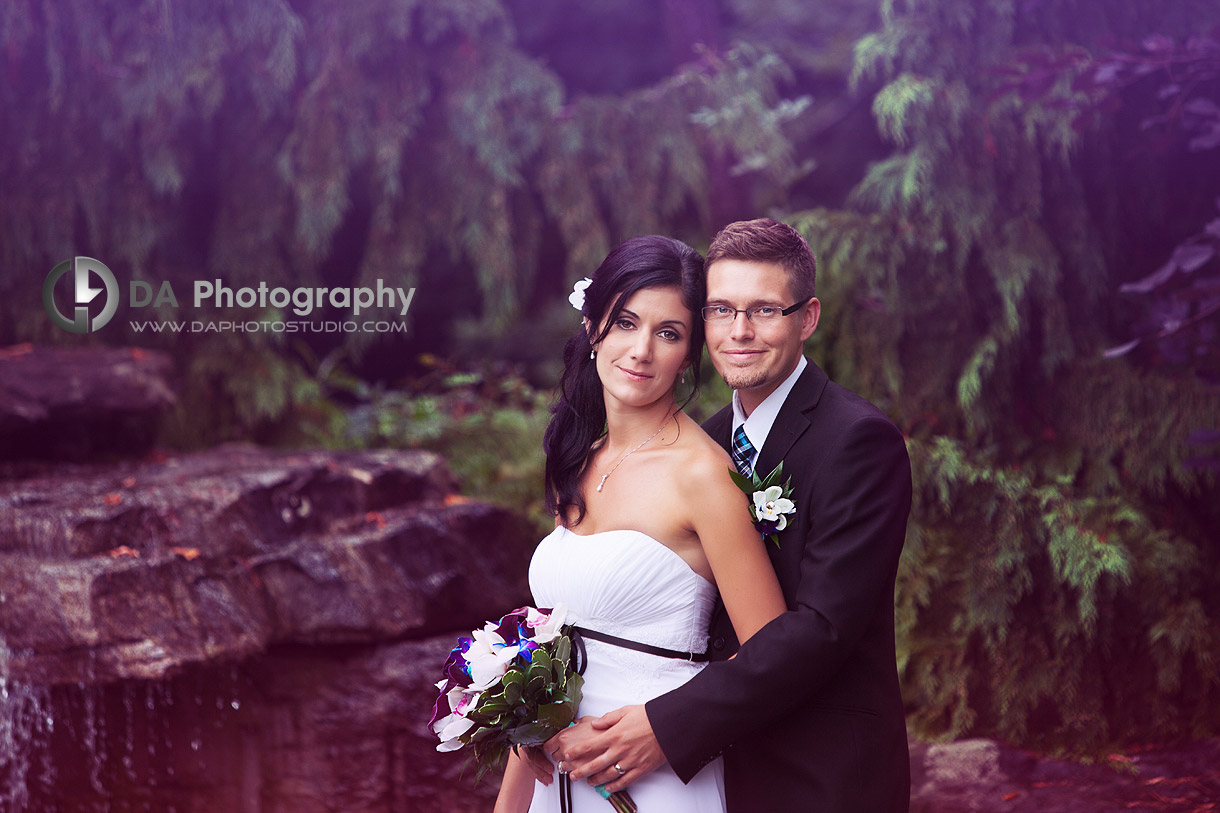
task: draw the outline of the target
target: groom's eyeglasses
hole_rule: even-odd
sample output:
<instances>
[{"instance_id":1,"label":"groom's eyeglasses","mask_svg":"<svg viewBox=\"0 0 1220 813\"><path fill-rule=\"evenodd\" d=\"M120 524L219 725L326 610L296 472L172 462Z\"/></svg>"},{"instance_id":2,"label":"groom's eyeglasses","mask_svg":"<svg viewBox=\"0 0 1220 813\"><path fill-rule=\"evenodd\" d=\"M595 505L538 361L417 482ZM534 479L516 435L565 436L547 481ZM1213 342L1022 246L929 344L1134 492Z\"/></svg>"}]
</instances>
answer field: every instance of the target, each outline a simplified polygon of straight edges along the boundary
<instances>
[{"instance_id":1,"label":"groom's eyeglasses","mask_svg":"<svg viewBox=\"0 0 1220 813\"><path fill-rule=\"evenodd\" d=\"M724 305L713 305L705 306L702 310L703 319L708 322L725 322L735 320L738 313L745 313L748 321L755 324L776 323L780 318L793 314L813 298L808 297L785 309L774 305L763 305L742 309L737 309Z\"/></svg>"}]
</instances>

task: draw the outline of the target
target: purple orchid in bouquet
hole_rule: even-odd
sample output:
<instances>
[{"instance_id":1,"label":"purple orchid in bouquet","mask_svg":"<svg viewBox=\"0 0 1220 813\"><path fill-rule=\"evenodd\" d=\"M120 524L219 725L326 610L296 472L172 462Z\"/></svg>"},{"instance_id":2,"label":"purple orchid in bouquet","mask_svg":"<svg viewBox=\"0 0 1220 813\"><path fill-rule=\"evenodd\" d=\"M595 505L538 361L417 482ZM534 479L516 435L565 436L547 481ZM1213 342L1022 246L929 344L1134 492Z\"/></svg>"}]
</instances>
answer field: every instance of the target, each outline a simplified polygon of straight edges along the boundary
<instances>
[{"instance_id":1,"label":"purple orchid in bouquet","mask_svg":"<svg viewBox=\"0 0 1220 813\"><path fill-rule=\"evenodd\" d=\"M452 751L470 745L480 766L480 776L489 768L502 766L510 747L540 744L573 721L579 704L583 680L571 666L571 641L562 633L565 608L561 606L553 610L522 607L458 640L444 666L444 678L436 685L440 691L429 727L441 740L438 751Z\"/></svg>"},{"instance_id":2,"label":"purple orchid in bouquet","mask_svg":"<svg viewBox=\"0 0 1220 813\"><path fill-rule=\"evenodd\" d=\"M573 661L573 646L569 627L564 626L566 608L562 604L553 609L519 608L460 639L444 664L444 678L435 685L440 690L428 728L442 740L436 750L444 752L469 747L479 767L477 778L492 769L502 769L510 749L541 745L575 720L582 693L583 680ZM636 811L627 792L603 793L617 811Z\"/></svg>"}]
</instances>

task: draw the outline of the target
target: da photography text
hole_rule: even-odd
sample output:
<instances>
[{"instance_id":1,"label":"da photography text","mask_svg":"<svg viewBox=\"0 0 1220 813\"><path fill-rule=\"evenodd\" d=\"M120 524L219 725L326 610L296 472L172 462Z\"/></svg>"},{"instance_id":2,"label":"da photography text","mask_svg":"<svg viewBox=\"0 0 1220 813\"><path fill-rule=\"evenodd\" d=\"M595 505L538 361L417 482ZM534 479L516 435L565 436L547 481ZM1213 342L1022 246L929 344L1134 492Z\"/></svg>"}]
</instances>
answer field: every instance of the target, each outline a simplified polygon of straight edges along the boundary
<instances>
[{"instance_id":1,"label":"da photography text","mask_svg":"<svg viewBox=\"0 0 1220 813\"><path fill-rule=\"evenodd\" d=\"M128 324L135 332L202 332L225 331L292 333L313 332L406 332L406 322L359 320L361 313L374 308L407 317L417 289L390 286L378 278L374 287L273 287L262 281L255 287L231 288L218 278L193 281L190 300L196 309L207 306L217 309L280 309L304 318L327 305L343 312L353 320L317 323L313 321L228 319L219 321L132 321ZM57 327L72 333L90 333L101 329L115 316L122 289L113 272L101 261L87 257L74 257L57 264L43 281L42 298L47 315ZM171 281L153 282L132 279L127 285L129 308L180 306L178 294ZM59 306L66 299L73 303L66 313Z\"/></svg>"},{"instance_id":2,"label":"da photography text","mask_svg":"<svg viewBox=\"0 0 1220 813\"><path fill-rule=\"evenodd\" d=\"M387 287L381 279L376 280L376 289L365 287L301 287L290 289L279 287L269 288L265 282L260 282L257 288L245 287L234 289L226 286L221 279L209 280L195 280L193 287L193 304L197 309L206 303L218 308L265 308L269 306L282 309L290 307L297 316L308 316L314 309L329 305L336 308L352 308L352 316L359 316L362 311L373 307L386 308L399 307L400 316L407 316L416 288ZM129 291L129 303L131 307L159 306L166 304L177 307L179 303L170 281L164 281L154 295L152 283L131 280Z\"/></svg>"}]
</instances>

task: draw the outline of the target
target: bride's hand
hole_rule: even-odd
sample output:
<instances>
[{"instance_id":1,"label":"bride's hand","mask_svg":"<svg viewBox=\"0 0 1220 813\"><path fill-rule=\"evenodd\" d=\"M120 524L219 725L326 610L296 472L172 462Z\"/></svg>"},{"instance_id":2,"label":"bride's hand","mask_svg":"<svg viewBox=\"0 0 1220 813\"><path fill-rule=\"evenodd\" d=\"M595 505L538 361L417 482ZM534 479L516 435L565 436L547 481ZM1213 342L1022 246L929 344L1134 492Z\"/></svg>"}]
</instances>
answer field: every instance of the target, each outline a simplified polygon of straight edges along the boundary
<instances>
[{"instance_id":1,"label":"bride's hand","mask_svg":"<svg viewBox=\"0 0 1220 813\"><path fill-rule=\"evenodd\" d=\"M541 747L521 747L517 750L522 762L536 779L544 785L550 785L553 780L553 765Z\"/></svg>"},{"instance_id":2,"label":"bride's hand","mask_svg":"<svg viewBox=\"0 0 1220 813\"><path fill-rule=\"evenodd\" d=\"M578 719L569 727L555 735L542 745L542 749L559 770L564 773L571 772L591 758L601 755L602 749L597 746L597 734L591 724L597 717L583 717Z\"/></svg>"},{"instance_id":3,"label":"bride's hand","mask_svg":"<svg viewBox=\"0 0 1220 813\"><path fill-rule=\"evenodd\" d=\"M552 763L562 772L569 772L574 766L573 761L601 753L591 748L589 741L593 732L591 722L597 718L583 717L578 719L569 727L553 736L539 748L532 750L530 766L536 776L547 785L551 780ZM539 760L536 764L533 759ZM544 774L547 778L542 780Z\"/></svg>"}]
</instances>

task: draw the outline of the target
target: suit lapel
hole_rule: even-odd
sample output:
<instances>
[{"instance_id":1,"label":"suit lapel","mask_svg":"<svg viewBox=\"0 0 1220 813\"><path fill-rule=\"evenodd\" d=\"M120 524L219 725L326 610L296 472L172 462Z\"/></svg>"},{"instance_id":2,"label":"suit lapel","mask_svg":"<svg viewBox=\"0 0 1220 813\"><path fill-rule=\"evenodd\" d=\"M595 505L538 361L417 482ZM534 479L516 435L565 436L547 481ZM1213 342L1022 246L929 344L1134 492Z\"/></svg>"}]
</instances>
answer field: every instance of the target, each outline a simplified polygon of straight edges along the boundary
<instances>
[{"instance_id":1,"label":"suit lapel","mask_svg":"<svg viewBox=\"0 0 1220 813\"><path fill-rule=\"evenodd\" d=\"M810 428L815 409L828 382L828 377L816 364L809 362L781 407L756 462L755 470L760 478L767 475L790 451L798 438ZM786 599L791 602L796 589L803 546L799 544L784 545L782 533L780 547L767 542L766 549L778 576ZM703 429L728 452L731 445L733 413L731 403L703 424ZM733 632L722 602L718 596L712 618L712 628L715 634L734 641ZM786 479L803 469L796 460L785 466ZM734 646L725 653L736 650Z\"/></svg>"},{"instance_id":2,"label":"suit lapel","mask_svg":"<svg viewBox=\"0 0 1220 813\"><path fill-rule=\"evenodd\" d=\"M711 438L724 448L726 452L731 452L731 433L733 415L732 402L723 408L702 424L702 428L706 431Z\"/></svg>"},{"instance_id":3,"label":"suit lapel","mask_svg":"<svg viewBox=\"0 0 1220 813\"><path fill-rule=\"evenodd\" d=\"M756 462L755 469L759 477L765 477L783 460L796 441L808 428L811 422L810 412L815 408L828 381L828 377L816 364L809 362L783 404L769 433ZM791 474L791 466L785 466L785 471Z\"/></svg>"}]
</instances>

